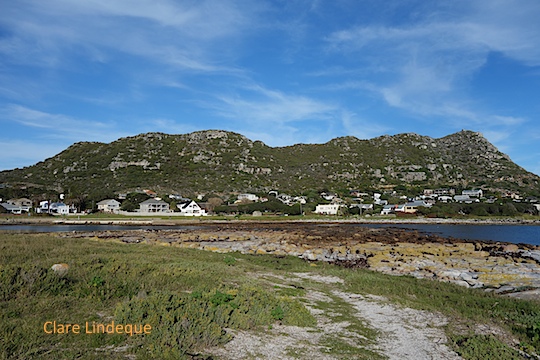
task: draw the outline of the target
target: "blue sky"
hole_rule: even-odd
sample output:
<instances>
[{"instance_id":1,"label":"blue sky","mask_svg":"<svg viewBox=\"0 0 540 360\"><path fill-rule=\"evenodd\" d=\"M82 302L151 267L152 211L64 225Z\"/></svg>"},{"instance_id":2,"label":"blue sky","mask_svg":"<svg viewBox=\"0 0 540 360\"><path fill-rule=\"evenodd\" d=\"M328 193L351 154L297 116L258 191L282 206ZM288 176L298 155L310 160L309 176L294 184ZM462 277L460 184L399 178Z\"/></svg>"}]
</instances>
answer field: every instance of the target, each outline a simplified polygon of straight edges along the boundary
<instances>
[{"instance_id":1,"label":"blue sky","mask_svg":"<svg viewBox=\"0 0 540 360\"><path fill-rule=\"evenodd\" d=\"M185 133L208 129L222 129L238 132L253 140L261 140L271 146L326 142L334 137L350 135L363 139L409 131L437 138L465 129L482 132L486 138L526 169L540 175L540 0L435 1L413 0L235 0L113 0L0 0L0 170L32 165L80 141L110 142L119 138L146 132Z\"/></svg>"}]
</instances>

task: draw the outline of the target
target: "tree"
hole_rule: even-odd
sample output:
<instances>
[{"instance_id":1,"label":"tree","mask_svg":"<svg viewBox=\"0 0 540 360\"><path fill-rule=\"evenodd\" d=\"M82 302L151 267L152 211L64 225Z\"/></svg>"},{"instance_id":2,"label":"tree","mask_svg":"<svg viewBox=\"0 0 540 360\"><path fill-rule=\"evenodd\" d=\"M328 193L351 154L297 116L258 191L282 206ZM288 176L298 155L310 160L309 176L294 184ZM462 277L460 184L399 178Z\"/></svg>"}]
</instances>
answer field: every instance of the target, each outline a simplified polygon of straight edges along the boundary
<instances>
[{"instance_id":1,"label":"tree","mask_svg":"<svg viewBox=\"0 0 540 360\"><path fill-rule=\"evenodd\" d=\"M502 215L505 216L515 216L518 212L514 204L510 203L505 203L502 207Z\"/></svg>"},{"instance_id":2,"label":"tree","mask_svg":"<svg viewBox=\"0 0 540 360\"><path fill-rule=\"evenodd\" d=\"M223 204L223 200L221 198L217 197L212 197L207 200L207 207L209 212L213 212L215 208Z\"/></svg>"},{"instance_id":3,"label":"tree","mask_svg":"<svg viewBox=\"0 0 540 360\"><path fill-rule=\"evenodd\" d=\"M144 193L131 193L126 196L126 199L122 202L121 209L125 211L133 211L139 208L139 204L144 201L150 198L151 197Z\"/></svg>"}]
</instances>

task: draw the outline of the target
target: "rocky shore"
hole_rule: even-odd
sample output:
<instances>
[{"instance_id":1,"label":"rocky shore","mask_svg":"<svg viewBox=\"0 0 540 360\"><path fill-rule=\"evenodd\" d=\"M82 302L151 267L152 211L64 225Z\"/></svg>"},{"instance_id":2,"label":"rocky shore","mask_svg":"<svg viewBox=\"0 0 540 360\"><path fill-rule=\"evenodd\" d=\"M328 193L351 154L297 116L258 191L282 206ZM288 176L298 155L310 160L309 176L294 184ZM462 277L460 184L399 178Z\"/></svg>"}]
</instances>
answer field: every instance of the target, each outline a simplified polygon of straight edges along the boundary
<instances>
[{"instance_id":1,"label":"rocky shore","mask_svg":"<svg viewBox=\"0 0 540 360\"><path fill-rule=\"evenodd\" d=\"M235 252L250 254L271 254L277 256L295 256L310 261L323 261L353 268L365 268L393 275L405 275L455 283L466 287L479 288L498 293L516 293L539 297L536 288L540 288L540 247L532 245L461 240L444 238L434 235L394 228L370 228L354 226L344 223L214 223L182 230L142 230L72 233L60 235L70 237L86 237L121 241L125 243L143 243L192 248L224 253Z\"/></svg>"},{"instance_id":2,"label":"rocky shore","mask_svg":"<svg viewBox=\"0 0 540 360\"><path fill-rule=\"evenodd\" d=\"M233 224L256 223L260 223L260 221L248 220L245 219L239 220L233 217L219 220L211 217L193 218L167 218L166 216L154 217L132 217L104 218L88 217L85 215L71 215L66 217L58 216L32 216L10 215L0 215L0 225L30 225L34 224L65 225L131 225L135 226L146 225L189 225L233 223ZM449 218L407 217L372 216L370 217L357 217L333 219L327 217L300 219L296 219L292 220L284 218L268 221L278 223L334 223L345 224L349 223L362 224L464 224L489 225L540 225L540 216L536 219L512 218L513 217L501 218L476 218L472 219L464 218Z\"/></svg>"}]
</instances>

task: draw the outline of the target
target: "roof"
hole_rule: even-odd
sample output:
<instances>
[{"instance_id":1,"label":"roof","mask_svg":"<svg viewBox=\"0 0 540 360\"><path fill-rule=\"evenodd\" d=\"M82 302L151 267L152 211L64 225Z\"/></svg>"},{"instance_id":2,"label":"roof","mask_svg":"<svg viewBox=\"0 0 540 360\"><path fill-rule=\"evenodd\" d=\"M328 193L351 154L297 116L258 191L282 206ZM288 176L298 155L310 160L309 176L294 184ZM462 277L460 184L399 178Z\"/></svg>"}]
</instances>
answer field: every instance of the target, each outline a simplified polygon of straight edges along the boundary
<instances>
[{"instance_id":1,"label":"roof","mask_svg":"<svg viewBox=\"0 0 540 360\"><path fill-rule=\"evenodd\" d=\"M66 207L69 206L64 203L60 202L55 202L53 203L52 204L51 202L50 207L62 207L64 206Z\"/></svg>"},{"instance_id":2,"label":"roof","mask_svg":"<svg viewBox=\"0 0 540 360\"><path fill-rule=\"evenodd\" d=\"M417 206L415 207L422 206L429 206L428 204L423 201L411 201L413 202L409 202L404 205L409 206Z\"/></svg>"},{"instance_id":3,"label":"roof","mask_svg":"<svg viewBox=\"0 0 540 360\"><path fill-rule=\"evenodd\" d=\"M164 201L162 200L157 200L152 198L153 199L149 199L140 203L141 204L169 204Z\"/></svg>"},{"instance_id":4,"label":"roof","mask_svg":"<svg viewBox=\"0 0 540 360\"><path fill-rule=\"evenodd\" d=\"M104 200L103 200L97 203L97 205L107 205L113 202L120 204L117 200L113 199L106 199Z\"/></svg>"},{"instance_id":5,"label":"roof","mask_svg":"<svg viewBox=\"0 0 540 360\"><path fill-rule=\"evenodd\" d=\"M9 211L16 210L20 210L20 208L21 207L17 206L7 203L0 203L0 206L4 207L5 209Z\"/></svg>"},{"instance_id":6,"label":"roof","mask_svg":"<svg viewBox=\"0 0 540 360\"><path fill-rule=\"evenodd\" d=\"M15 198L17 199L13 199L7 200L12 202L23 201L29 202L33 201L27 198Z\"/></svg>"},{"instance_id":7,"label":"roof","mask_svg":"<svg viewBox=\"0 0 540 360\"><path fill-rule=\"evenodd\" d=\"M185 201L177 204L177 207L181 209L184 208L185 208L191 204L192 203L196 203L194 204L198 205L195 201L191 200L187 200L189 201Z\"/></svg>"}]
</instances>

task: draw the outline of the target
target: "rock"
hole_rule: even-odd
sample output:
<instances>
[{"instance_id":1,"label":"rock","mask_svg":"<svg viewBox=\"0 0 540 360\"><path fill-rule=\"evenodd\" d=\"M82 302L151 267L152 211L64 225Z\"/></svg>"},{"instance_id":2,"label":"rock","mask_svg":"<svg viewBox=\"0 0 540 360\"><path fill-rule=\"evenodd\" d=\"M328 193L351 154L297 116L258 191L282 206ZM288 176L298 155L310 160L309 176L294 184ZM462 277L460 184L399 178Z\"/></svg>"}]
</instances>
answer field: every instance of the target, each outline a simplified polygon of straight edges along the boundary
<instances>
[{"instance_id":1,"label":"rock","mask_svg":"<svg viewBox=\"0 0 540 360\"><path fill-rule=\"evenodd\" d=\"M523 251L521 252L521 256L525 258L530 258L534 260L538 263L540 264L540 251L536 250L532 250L530 251Z\"/></svg>"},{"instance_id":2,"label":"rock","mask_svg":"<svg viewBox=\"0 0 540 360\"><path fill-rule=\"evenodd\" d=\"M309 250L302 254L301 258L306 259L310 261L314 261L318 259L317 258L315 254L314 254Z\"/></svg>"},{"instance_id":3,"label":"rock","mask_svg":"<svg viewBox=\"0 0 540 360\"><path fill-rule=\"evenodd\" d=\"M471 287L469 283L463 280L456 280L454 281L450 281L453 283L458 285L463 286L468 288Z\"/></svg>"},{"instance_id":4,"label":"rock","mask_svg":"<svg viewBox=\"0 0 540 360\"><path fill-rule=\"evenodd\" d=\"M63 277L67 275L69 269L69 265L64 263L60 263L58 264L54 264L51 268L59 277Z\"/></svg>"},{"instance_id":5,"label":"rock","mask_svg":"<svg viewBox=\"0 0 540 360\"><path fill-rule=\"evenodd\" d=\"M474 280L478 279L478 274L469 272L462 272L459 277L463 280L469 282L469 283Z\"/></svg>"},{"instance_id":6,"label":"rock","mask_svg":"<svg viewBox=\"0 0 540 360\"><path fill-rule=\"evenodd\" d=\"M507 253L513 253L518 252L519 248L516 244L508 244L503 246L503 251Z\"/></svg>"},{"instance_id":7,"label":"rock","mask_svg":"<svg viewBox=\"0 0 540 360\"><path fill-rule=\"evenodd\" d=\"M446 270L438 273L439 278L456 279L460 278L461 274L462 273L458 270Z\"/></svg>"},{"instance_id":8,"label":"rock","mask_svg":"<svg viewBox=\"0 0 540 360\"><path fill-rule=\"evenodd\" d=\"M507 285L503 286L502 286L494 291L495 293L500 294L509 293L514 291L515 289L515 287Z\"/></svg>"}]
</instances>

